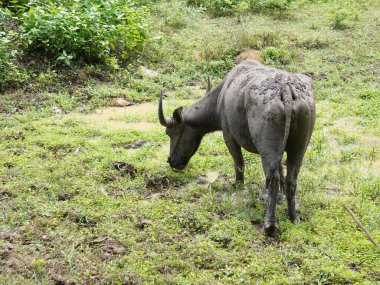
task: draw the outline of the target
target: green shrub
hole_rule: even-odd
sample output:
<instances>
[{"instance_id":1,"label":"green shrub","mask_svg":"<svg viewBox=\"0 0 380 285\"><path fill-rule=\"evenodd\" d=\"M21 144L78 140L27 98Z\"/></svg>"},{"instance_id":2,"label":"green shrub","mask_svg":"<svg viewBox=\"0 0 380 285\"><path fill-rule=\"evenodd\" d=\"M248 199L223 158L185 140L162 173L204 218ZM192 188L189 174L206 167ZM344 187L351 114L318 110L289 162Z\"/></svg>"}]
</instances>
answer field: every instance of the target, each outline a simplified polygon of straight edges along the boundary
<instances>
[{"instance_id":1,"label":"green shrub","mask_svg":"<svg viewBox=\"0 0 380 285\"><path fill-rule=\"evenodd\" d=\"M255 2L254 6L256 11L261 11L278 12L283 13L289 9L290 7L291 2L295 1L293 0L268 0L264 1L252 1Z\"/></svg>"},{"instance_id":2,"label":"green shrub","mask_svg":"<svg viewBox=\"0 0 380 285\"><path fill-rule=\"evenodd\" d=\"M350 15L350 11L344 8L339 8L332 13L333 23L333 28L336 29L343 29L347 28L346 20Z\"/></svg>"},{"instance_id":3,"label":"green shrub","mask_svg":"<svg viewBox=\"0 0 380 285\"><path fill-rule=\"evenodd\" d=\"M295 1L293 0L230 0L187 0L187 4L197 6L202 6L206 8L211 15L215 17L228 16L234 15L239 16L249 12L256 12L281 13L281 14L289 9L291 2Z\"/></svg>"},{"instance_id":4,"label":"green shrub","mask_svg":"<svg viewBox=\"0 0 380 285\"><path fill-rule=\"evenodd\" d=\"M299 47L309 49L320 49L325 48L330 45L330 43L328 39L324 37L317 35L318 36L313 36L304 38L296 39L296 46Z\"/></svg>"},{"instance_id":5,"label":"green shrub","mask_svg":"<svg viewBox=\"0 0 380 285\"><path fill-rule=\"evenodd\" d=\"M14 85L25 79L28 76L19 69L17 61L20 54L20 50L19 46L21 41L19 33L8 26L12 20L8 14L4 11L0 9L0 91L4 90L6 86Z\"/></svg>"},{"instance_id":6,"label":"green shrub","mask_svg":"<svg viewBox=\"0 0 380 285\"><path fill-rule=\"evenodd\" d=\"M20 15L21 27L25 34L25 38L30 49L47 53L51 58L63 61L68 64L73 60L81 58L88 62L104 61L110 57L115 56L124 60L129 60L140 51L143 42L146 37L145 26L146 22L145 18L146 12L143 8L139 8L130 0L111 0L79 1L71 0L67 1L59 0L49 1L31 0L26 5L29 9Z\"/></svg>"},{"instance_id":7,"label":"green shrub","mask_svg":"<svg viewBox=\"0 0 380 285\"><path fill-rule=\"evenodd\" d=\"M217 17L220 16L224 16L233 15L235 12L235 5L237 5L239 1L235 0L217 0L215 1L207 1L209 2L208 5L209 10L212 15Z\"/></svg>"},{"instance_id":8,"label":"green shrub","mask_svg":"<svg viewBox=\"0 0 380 285\"><path fill-rule=\"evenodd\" d=\"M267 47L262 50L262 54L266 63L276 63L285 64L289 63L290 59L290 54L286 51L282 49L273 47Z\"/></svg>"},{"instance_id":9,"label":"green shrub","mask_svg":"<svg viewBox=\"0 0 380 285\"><path fill-rule=\"evenodd\" d=\"M186 2L182 1L164 1L156 6L156 12L158 16L163 19L163 23L164 25L173 29L180 29L185 27L192 23L196 22L201 12L201 9L194 9L194 7L190 7L186 5Z\"/></svg>"}]
</instances>

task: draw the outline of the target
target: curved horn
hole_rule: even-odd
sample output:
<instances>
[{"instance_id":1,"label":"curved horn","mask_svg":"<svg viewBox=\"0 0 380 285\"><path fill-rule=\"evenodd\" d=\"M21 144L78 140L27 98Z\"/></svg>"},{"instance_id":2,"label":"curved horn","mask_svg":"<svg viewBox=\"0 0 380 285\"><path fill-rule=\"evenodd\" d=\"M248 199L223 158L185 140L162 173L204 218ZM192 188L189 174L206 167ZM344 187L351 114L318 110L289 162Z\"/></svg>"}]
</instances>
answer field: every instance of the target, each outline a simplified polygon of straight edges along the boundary
<instances>
[{"instance_id":1,"label":"curved horn","mask_svg":"<svg viewBox=\"0 0 380 285\"><path fill-rule=\"evenodd\" d=\"M206 95L209 91L210 93L211 87L210 78L208 75L207 82L207 84Z\"/></svg>"},{"instance_id":2,"label":"curved horn","mask_svg":"<svg viewBox=\"0 0 380 285\"><path fill-rule=\"evenodd\" d=\"M163 93L161 90L159 104L158 109L158 113L160 124L166 127L170 128L173 124L173 120L170 118L165 117L164 113L163 112L162 102L163 100Z\"/></svg>"}]
</instances>

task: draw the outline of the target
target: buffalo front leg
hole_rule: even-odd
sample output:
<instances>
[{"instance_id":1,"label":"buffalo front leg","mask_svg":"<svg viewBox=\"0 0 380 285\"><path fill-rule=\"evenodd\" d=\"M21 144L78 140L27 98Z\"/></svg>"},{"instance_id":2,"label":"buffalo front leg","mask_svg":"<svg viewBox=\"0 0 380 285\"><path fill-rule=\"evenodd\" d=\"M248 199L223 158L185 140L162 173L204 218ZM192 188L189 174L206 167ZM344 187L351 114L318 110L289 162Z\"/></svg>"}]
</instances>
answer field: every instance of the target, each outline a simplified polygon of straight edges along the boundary
<instances>
[{"instance_id":1,"label":"buffalo front leg","mask_svg":"<svg viewBox=\"0 0 380 285\"><path fill-rule=\"evenodd\" d=\"M233 158L234 162L236 179L236 184L243 184L244 182L244 160L241 149L241 146L232 138L229 135L223 134L224 136L225 142L230 153Z\"/></svg>"}]
</instances>

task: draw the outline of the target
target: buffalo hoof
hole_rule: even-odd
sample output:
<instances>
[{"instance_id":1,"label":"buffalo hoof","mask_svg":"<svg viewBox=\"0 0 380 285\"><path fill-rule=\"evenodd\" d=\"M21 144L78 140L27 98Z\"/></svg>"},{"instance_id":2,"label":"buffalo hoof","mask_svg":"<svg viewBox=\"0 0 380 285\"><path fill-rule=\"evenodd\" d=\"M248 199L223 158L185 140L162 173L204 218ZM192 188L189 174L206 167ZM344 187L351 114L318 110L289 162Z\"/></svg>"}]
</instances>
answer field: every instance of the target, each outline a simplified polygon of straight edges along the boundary
<instances>
[{"instance_id":1,"label":"buffalo hoof","mask_svg":"<svg viewBox=\"0 0 380 285\"><path fill-rule=\"evenodd\" d=\"M270 237L275 237L279 232L279 227L275 224L264 224L264 225L263 229L265 234Z\"/></svg>"}]
</instances>

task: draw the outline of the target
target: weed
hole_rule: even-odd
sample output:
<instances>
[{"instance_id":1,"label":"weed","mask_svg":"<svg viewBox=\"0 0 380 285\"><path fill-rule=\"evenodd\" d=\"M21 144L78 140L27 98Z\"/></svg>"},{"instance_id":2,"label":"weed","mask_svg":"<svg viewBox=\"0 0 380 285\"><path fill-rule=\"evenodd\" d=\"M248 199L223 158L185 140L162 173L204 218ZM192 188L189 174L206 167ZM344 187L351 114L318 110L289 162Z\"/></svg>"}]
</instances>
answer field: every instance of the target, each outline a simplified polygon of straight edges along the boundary
<instances>
[{"instance_id":1,"label":"weed","mask_svg":"<svg viewBox=\"0 0 380 285\"><path fill-rule=\"evenodd\" d=\"M348 27L346 23L345 23L350 14L348 10L343 8L340 8L333 12L333 28L338 29L344 29Z\"/></svg>"},{"instance_id":2,"label":"weed","mask_svg":"<svg viewBox=\"0 0 380 285\"><path fill-rule=\"evenodd\" d=\"M143 9L138 9L129 1L119 0L121 1L97 1L96 3L88 2L66 1L56 1L51 3L47 3L43 1L32 1L24 5L29 9L19 16L22 23L21 27L25 33L25 40L31 49L35 50L44 49L50 53L51 58L62 61L69 66L73 58L83 58L89 62L93 62L97 60L103 60L112 55L116 55L124 59L129 59L132 55L138 51L145 37L144 20L145 22L145 13Z\"/></svg>"},{"instance_id":3,"label":"weed","mask_svg":"<svg viewBox=\"0 0 380 285\"><path fill-rule=\"evenodd\" d=\"M262 53L264 57L266 63L271 64L275 63L286 64L290 62L290 54L286 51L285 50L273 47L267 47L262 50Z\"/></svg>"}]
</instances>

